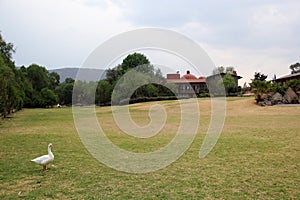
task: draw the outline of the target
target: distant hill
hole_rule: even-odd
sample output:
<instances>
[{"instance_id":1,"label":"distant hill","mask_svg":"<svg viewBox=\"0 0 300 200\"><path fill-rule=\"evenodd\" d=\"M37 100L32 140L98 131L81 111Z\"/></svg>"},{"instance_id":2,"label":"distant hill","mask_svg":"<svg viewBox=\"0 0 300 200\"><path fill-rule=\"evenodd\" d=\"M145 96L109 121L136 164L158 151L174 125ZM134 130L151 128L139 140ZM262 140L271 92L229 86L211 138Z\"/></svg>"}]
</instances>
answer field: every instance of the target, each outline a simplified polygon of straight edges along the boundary
<instances>
[{"instance_id":1,"label":"distant hill","mask_svg":"<svg viewBox=\"0 0 300 200\"><path fill-rule=\"evenodd\" d=\"M105 70L101 69L97 69L81 68L62 68L58 69L48 70L51 74L51 72L55 72L59 74L60 76L60 82L64 82L66 78L71 78L75 80L79 69L81 70L80 74L81 74L80 78L78 78L78 80L90 82L88 81L97 81L103 79L105 76ZM100 77L98 76L99 74L100 76Z\"/></svg>"}]
</instances>

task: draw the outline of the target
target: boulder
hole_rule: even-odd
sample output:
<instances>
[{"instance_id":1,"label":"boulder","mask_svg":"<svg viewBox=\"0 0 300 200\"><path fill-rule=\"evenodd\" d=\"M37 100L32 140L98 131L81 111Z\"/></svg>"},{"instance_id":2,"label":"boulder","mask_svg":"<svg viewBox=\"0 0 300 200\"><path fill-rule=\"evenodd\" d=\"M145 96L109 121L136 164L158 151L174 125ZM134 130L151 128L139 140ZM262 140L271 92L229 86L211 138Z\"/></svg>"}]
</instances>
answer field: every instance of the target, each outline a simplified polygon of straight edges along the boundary
<instances>
[{"instance_id":1,"label":"boulder","mask_svg":"<svg viewBox=\"0 0 300 200\"><path fill-rule=\"evenodd\" d=\"M298 95L298 101L300 105L300 90L295 93Z\"/></svg>"},{"instance_id":2,"label":"boulder","mask_svg":"<svg viewBox=\"0 0 300 200\"><path fill-rule=\"evenodd\" d=\"M279 104L281 104L283 100L283 98L281 94L277 92L272 96L271 100L272 104L272 105Z\"/></svg>"},{"instance_id":3,"label":"boulder","mask_svg":"<svg viewBox=\"0 0 300 200\"><path fill-rule=\"evenodd\" d=\"M289 87L286 92L283 98L283 102L286 103L292 104L293 103L299 103L299 99L297 94L292 90L293 89Z\"/></svg>"}]
</instances>

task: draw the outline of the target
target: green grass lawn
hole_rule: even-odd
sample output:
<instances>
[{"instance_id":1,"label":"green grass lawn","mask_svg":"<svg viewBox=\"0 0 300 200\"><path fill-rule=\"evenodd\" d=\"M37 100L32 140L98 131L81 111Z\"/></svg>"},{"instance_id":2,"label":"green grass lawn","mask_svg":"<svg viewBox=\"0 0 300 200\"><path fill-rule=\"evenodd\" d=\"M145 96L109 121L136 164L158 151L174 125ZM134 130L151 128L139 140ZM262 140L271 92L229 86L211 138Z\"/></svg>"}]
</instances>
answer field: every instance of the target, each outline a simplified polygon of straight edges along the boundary
<instances>
[{"instance_id":1,"label":"green grass lawn","mask_svg":"<svg viewBox=\"0 0 300 200\"><path fill-rule=\"evenodd\" d=\"M180 159L163 169L154 172L143 174L131 174L117 171L106 166L92 157L80 141L75 128L71 108L51 109L25 109L0 122L0 199L125 199L129 198L138 199L193 199L197 198L212 199L298 199L300 195L300 107L261 107L254 105L253 98L230 98L227 102L227 116L224 128L220 138L212 152L203 159L198 159L198 153L210 121L210 99L199 99L201 116L199 131L191 146ZM114 123L109 107L97 107L97 114L100 123L109 138L117 145L125 149L137 152L146 152L155 150L167 144L173 137L179 122L179 110L177 101L163 101L131 105L130 109L134 120L139 124L147 124L149 120L147 109L156 102L166 107L168 114L167 125L158 136L147 139L138 139L124 135ZM49 164L47 173L42 171L42 167L30 162L30 160L47 152L47 146L49 142L53 143L54 162Z\"/></svg>"}]
</instances>

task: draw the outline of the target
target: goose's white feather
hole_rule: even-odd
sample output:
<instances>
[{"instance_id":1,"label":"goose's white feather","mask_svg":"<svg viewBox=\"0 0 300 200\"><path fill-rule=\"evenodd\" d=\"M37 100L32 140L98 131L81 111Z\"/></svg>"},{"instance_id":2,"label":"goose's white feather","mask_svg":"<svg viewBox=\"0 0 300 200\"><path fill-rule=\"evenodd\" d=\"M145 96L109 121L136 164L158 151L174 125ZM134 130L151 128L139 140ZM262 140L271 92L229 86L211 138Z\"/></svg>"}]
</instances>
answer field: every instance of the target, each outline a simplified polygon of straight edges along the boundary
<instances>
[{"instance_id":1,"label":"goose's white feather","mask_svg":"<svg viewBox=\"0 0 300 200\"><path fill-rule=\"evenodd\" d=\"M51 150L52 146L51 142L48 146L48 154L46 155L41 156L31 160L33 162L40 165L45 166L49 163L53 161L54 160L54 156Z\"/></svg>"}]
</instances>

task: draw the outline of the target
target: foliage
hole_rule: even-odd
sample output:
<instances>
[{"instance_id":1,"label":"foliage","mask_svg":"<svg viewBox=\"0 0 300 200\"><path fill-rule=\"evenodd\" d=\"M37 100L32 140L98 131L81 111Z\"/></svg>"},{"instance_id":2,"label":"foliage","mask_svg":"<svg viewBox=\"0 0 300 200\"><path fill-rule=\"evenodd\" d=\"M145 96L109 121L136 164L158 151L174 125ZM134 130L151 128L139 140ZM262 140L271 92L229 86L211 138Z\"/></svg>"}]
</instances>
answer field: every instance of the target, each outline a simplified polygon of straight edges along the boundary
<instances>
[{"instance_id":1,"label":"foliage","mask_svg":"<svg viewBox=\"0 0 300 200\"><path fill-rule=\"evenodd\" d=\"M233 66L229 66L225 68L226 67L221 66L213 70L213 75L220 74L224 74L222 73L229 74L233 74L234 68Z\"/></svg>"},{"instance_id":2,"label":"foliage","mask_svg":"<svg viewBox=\"0 0 300 200\"><path fill-rule=\"evenodd\" d=\"M282 95L284 95L287 89L290 87L295 91L299 91L300 89L300 80L294 79L295 80L290 80L285 84L274 82L264 80L267 78L267 75L261 74L256 72L255 75L255 77L250 85L252 90L255 94L255 99L256 97L257 102L263 100L262 97L264 94L275 93L277 92L281 94Z\"/></svg>"},{"instance_id":3,"label":"foliage","mask_svg":"<svg viewBox=\"0 0 300 200\"><path fill-rule=\"evenodd\" d=\"M49 107L55 105L57 103L58 99L57 95L54 92L54 91L47 88L43 88L41 91L41 96L43 104L43 107Z\"/></svg>"},{"instance_id":4,"label":"foliage","mask_svg":"<svg viewBox=\"0 0 300 200\"><path fill-rule=\"evenodd\" d=\"M152 69L148 64L150 64L149 60L142 54L138 53L135 53L128 55L123 61L121 65L121 73L122 75L126 73L129 70L136 67L144 65L144 67L139 67L140 71L141 72L148 73L152 71L153 71L153 67Z\"/></svg>"},{"instance_id":5,"label":"foliage","mask_svg":"<svg viewBox=\"0 0 300 200\"><path fill-rule=\"evenodd\" d=\"M282 83L278 83L274 82L270 84L270 92L276 93L277 92L281 94L282 95L284 95L288 87L286 86L288 85L283 85Z\"/></svg>"},{"instance_id":6,"label":"foliage","mask_svg":"<svg viewBox=\"0 0 300 200\"><path fill-rule=\"evenodd\" d=\"M58 98L58 102L62 105L71 105L72 103L72 96L74 84L74 80L71 78L66 78L64 82L58 85L55 89L55 93L57 94Z\"/></svg>"},{"instance_id":7,"label":"foliage","mask_svg":"<svg viewBox=\"0 0 300 200\"><path fill-rule=\"evenodd\" d=\"M13 43L6 43L2 38L0 33L0 116L5 117L15 110L19 110L23 107L24 97L24 93L22 89L22 84L19 73L11 59L14 52Z\"/></svg>"},{"instance_id":8,"label":"foliage","mask_svg":"<svg viewBox=\"0 0 300 200\"><path fill-rule=\"evenodd\" d=\"M237 91L236 90L237 86L235 81L233 77L229 74L226 74L223 78L219 80L217 84L219 88L220 88L224 86L227 96L229 93L233 93Z\"/></svg>"},{"instance_id":9,"label":"foliage","mask_svg":"<svg viewBox=\"0 0 300 200\"><path fill-rule=\"evenodd\" d=\"M265 81L267 79L268 75L262 74L259 72L255 72L254 76L254 80L263 81Z\"/></svg>"},{"instance_id":10,"label":"foliage","mask_svg":"<svg viewBox=\"0 0 300 200\"><path fill-rule=\"evenodd\" d=\"M293 70L291 72L292 74L297 73L299 73L300 71L300 64L298 61L297 63L290 65L290 69Z\"/></svg>"},{"instance_id":11,"label":"foliage","mask_svg":"<svg viewBox=\"0 0 300 200\"><path fill-rule=\"evenodd\" d=\"M87 82L78 80L74 82L74 85L72 97L72 103L76 105L77 104L89 105L95 103L95 93L97 86L98 83L93 81Z\"/></svg>"},{"instance_id":12,"label":"foliage","mask_svg":"<svg viewBox=\"0 0 300 200\"><path fill-rule=\"evenodd\" d=\"M50 78L48 72L45 67L42 67L36 64L31 64L27 69L27 77L31 84L34 90L39 91L41 91L41 89L45 88L49 86L50 86Z\"/></svg>"},{"instance_id":13,"label":"foliage","mask_svg":"<svg viewBox=\"0 0 300 200\"><path fill-rule=\"evenodd\" d=\"M228 74L233 74L234 68L233 66L229 66L225 68L227 69L226 70L225 73Z\"/></svg>"},{"instance_id":14,"label":"foliage","mask_svg":"<svg viewBox=\"0 0 300 200\"><path fill-rule=\"evenodd\" d=\"M110 84L108 80L102 80L98 82L96 93L97 104L99 105L103 105L110 104L111 96L113 88L111 84Z\"/></svg>"},{"instance_id":15,"label":"foliage","mask_svg":"<svg viewBox=\"0 0 300 200\"><path fill-rule=\"evenodd\" d=\"M250 82L250 85L252 90L255 94L259 94L268 93L270 90L271 86L271 82L267 81L253 80L251 84Z\"/></svg>"},{"instance_id":16,"label":"foliage","mask_svg":"<svg viewBox=\"0 0 300 200\"><path fill-rule=\"evenodd\" d=\"M225 72L225 68L222 66L219 67L213 70L213 75L218 74L226 73Z\"/></svg>"},{"instance_id":17,"label":"foliage","mask_svg":"<svg viewBox=\"0 0 300 200\"><path fill-rule=\"evenodd\" d=\"M14 47L12 43L8 43L4 41L4 38L3 40L1 33L0 36L0 52L2 56L1 57L5 59L5 62L7 62L11 61L12 57L12 54L16 52L15 51Z\"/></svg>"},{"instance_id":18,"label":"foliage","mask_svg":"<svg viewBox=\"0 0 300 200\"><path fill-rule=\"evenodd\" d=\"M300 79L293 79L295 80L291 80L287 81L287 87L291 87L294 91L300 91Z\"/></svg>"},{"instance_id":19,"label":"foliage","mask_svg":"<svg viewBox=\"0 0 300 200\"><path fill-rule=\"evenodd\" d=\"M106 79L99 81L96 92L96 102L99 104L110 104L111 100L114 103L119 104L120 102L129 101L129 99L142 99L142 97L152 97L174 95L171 91L162 85L166 82L160 70L155 68L143 54L138 53L134 53L129 55L123 60L121 64L117 65L115 68L107 70Z\"/></svg>"}]
</instances>

